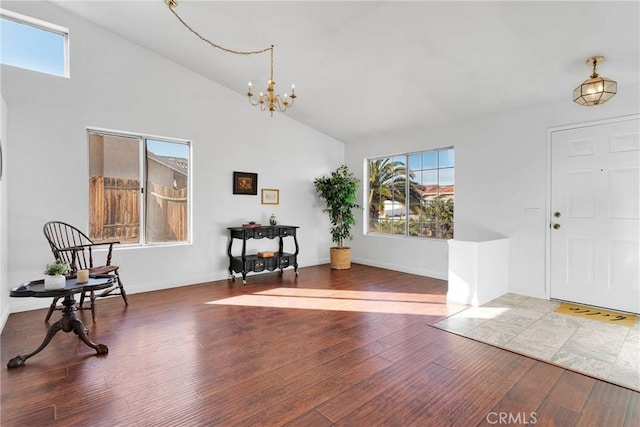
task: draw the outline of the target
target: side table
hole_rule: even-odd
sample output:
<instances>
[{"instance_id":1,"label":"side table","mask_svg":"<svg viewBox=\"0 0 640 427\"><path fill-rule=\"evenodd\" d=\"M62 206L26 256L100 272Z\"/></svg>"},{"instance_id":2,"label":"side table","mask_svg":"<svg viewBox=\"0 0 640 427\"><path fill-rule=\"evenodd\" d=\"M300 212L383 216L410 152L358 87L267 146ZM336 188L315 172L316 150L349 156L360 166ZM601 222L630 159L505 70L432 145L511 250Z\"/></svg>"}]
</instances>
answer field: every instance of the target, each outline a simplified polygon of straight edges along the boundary
<instances>
[{"instance_id":1,"label":"side table","mask_svg":"<svg viewBox=\"0 0 640 427\"><path fill-rule=\"evenodd\" d=\"M68 278L64 288L53 290L44 289L44 280L30 281L10 290L10 297L36 297L41 298L48 297L64 297L62 313L62 317L50 327L43 341L37 349L26 355L19 355L13 358L8 362L7 367L12 368L23 366L27 359L35 355L44 349L56 333L61 330L67 333L74 332L88 346L95 349L98 354L108 354L108 347L103 344L96 344L89 339L86 328L81 320L77 318L74 296L77 293L83 293L87 291L104 289L113 285L116 280L116 276L108 275L92 275L87 283L78 284L75 278Z\"/></svg>"}]
</instances>

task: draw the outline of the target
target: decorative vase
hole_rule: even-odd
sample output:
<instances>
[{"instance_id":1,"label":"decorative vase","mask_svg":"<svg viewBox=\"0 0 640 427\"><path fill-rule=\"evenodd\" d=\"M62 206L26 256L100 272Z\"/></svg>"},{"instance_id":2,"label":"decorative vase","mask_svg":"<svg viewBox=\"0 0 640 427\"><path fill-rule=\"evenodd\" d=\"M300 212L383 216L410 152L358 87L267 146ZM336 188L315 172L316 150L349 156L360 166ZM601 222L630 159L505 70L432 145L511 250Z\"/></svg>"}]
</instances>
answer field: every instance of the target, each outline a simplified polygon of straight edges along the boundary
<instances>
[{"instance_id":1,"label":"decorative vase","mask_svg":"<svg viewBox=\"0 0 640 427\"><path fill-rule=\"evenodd\" d=\"M52 290L61 289L65 287L66 283L66 277L63 275L45 275L44 282L44 288L47 290Z\"/></svg>"},{"instance_id":2,"label":"decorative vase","mask_svg":"<svg viewBox=\"0 0 640 427\"><path fill-rule=\"evenodd\" d=\"M270 219L269 217L269 222L271 226L273 226L277 225L277 219L275 215L276 214L271 214Z\"/></svg>"}]
</instances>

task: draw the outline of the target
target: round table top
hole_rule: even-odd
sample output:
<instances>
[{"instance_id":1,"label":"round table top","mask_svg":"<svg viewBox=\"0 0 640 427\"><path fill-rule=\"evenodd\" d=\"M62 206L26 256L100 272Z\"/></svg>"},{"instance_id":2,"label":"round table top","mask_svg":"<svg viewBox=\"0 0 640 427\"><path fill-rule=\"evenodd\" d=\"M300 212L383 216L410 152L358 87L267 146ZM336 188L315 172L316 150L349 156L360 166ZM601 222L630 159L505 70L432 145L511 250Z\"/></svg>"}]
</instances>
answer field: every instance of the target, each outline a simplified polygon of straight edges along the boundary
<instances>
[{"instance_id":1,"label":"round table top","mask_svg":"<svg viewBox=\"0 0 640 427\"><path fill-rule=\"evenodd\" d=\"M67 277L65 287L58 289L44 289L44 279L27 282L10 290L10 297L58 297L93 290L97 290L107 288L113 285L117 278L112 275L91 275L88 282L78 284L75 276L71 276Z\"/></svg>"}]
</instances>

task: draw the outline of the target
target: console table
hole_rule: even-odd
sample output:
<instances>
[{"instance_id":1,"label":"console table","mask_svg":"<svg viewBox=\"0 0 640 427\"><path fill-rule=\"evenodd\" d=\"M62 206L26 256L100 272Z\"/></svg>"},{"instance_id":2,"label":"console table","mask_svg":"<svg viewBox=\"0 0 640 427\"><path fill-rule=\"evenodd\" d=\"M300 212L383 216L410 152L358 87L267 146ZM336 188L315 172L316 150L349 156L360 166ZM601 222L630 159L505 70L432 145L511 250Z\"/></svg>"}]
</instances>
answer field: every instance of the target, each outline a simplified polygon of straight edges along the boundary
<instances>
[{"instance_id":1,"label":"console table","mask_svg":"<svg viewBox=\"0 0 640 427\"><path fill-rule=\"evenodd\" d=\"M299 252L299 247L296 236L296 231L299 227L297 226L278 225L274 226L265 226L245 228L246 227L229 227L230 238L228 247L229 267L229 272L231 280L235 280L234 272L242 274L243 284L246 284L246 276L248 272L260 272L265 270L272 271L279 268L281 272L288 267L294 267L295 274L298 276L298 269L297 256ZM278 251L273 253L273 257L260 257L256 254L246 254L246 248L247 240L252 239L262 239L264 238L273 239L278 237L279 241ZM295 253L288 253L283 251L283 238L292 236L295 246ZM232 255L232 247L235 239L242 240L242 249L240 257Z\"/></svg>"}]
</instances>

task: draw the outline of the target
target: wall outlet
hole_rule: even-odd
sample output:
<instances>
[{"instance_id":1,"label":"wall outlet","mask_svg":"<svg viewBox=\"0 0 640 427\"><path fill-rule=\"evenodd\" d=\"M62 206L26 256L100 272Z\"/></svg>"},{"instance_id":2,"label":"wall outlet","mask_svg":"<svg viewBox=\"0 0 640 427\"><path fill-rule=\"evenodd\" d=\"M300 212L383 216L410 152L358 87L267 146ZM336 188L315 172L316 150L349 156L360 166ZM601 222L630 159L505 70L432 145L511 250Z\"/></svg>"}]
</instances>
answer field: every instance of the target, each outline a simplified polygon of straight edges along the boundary
<instances>
[{"instance_id":1,"label":"wall outlet","mask_svg":"<svg viewBox=\"0 0 640 427\"><path fill-rule=\"evenodd\" d=\"M535 217L539 215L540 208L525 208L524 211L524 216L527 217Z\"/></svg>"}]
</instances>

